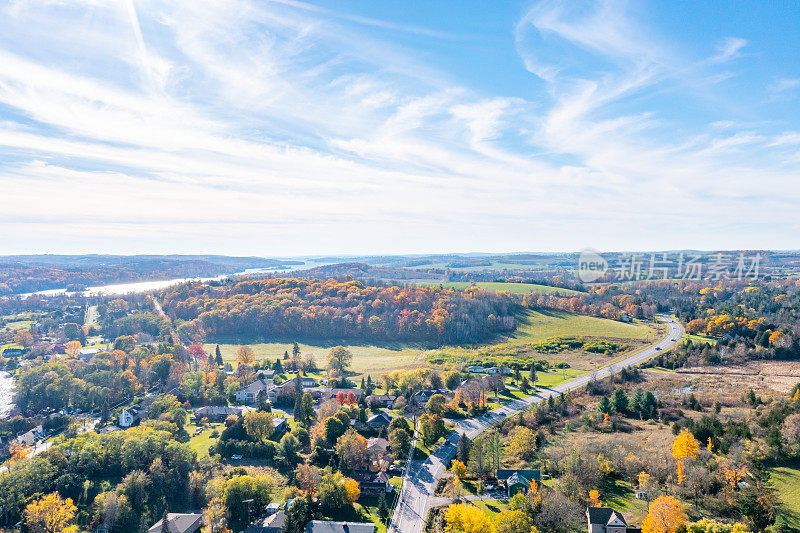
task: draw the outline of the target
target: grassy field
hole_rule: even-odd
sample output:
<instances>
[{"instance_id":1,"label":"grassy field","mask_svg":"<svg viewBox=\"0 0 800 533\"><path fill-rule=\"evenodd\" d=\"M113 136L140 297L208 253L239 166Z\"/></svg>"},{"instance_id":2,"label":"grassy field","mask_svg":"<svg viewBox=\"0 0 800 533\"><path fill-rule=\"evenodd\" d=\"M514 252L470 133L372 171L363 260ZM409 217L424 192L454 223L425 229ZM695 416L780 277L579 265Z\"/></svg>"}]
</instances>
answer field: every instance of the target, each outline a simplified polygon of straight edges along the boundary
<instances>
[{"instance_id":1,"label":"grassy field","mask_svg":"<svg viewBox=\"0 0 800 533\"><path fill-rule=\"evenodd\" d=\"M601 500L604 505L610 507L624 511L629 524L640 524L647 514L649 506L649 502L635 498L635 494L629 483L621 480L612 480L603 483L600 488Z\"/></svg>"},{"instance_id":2,"label":"grassy field","mask_svg":"<svg viewBox=\"0 0 800 533\"><path fill-rule=\"evenodd\" d=\"M685 333L685 331L681 339L682 341L691 340L693 344L704 343L713 345L717 343L717 340L707 337L693 334Z\"/></svg>"},{"instance_id":3,"label":"grassy field","mask_svg":"<svg viewBox=\"0 0 800 533\"><path fill-rule=\"evenodd\" d=\"M351 370L358 375L370 374L375 378L388 371L417 368L425 365L427 354L443 351L469 356L486 349L494 350L513 349L519 346L558 336L581 336L611 338L642 343L651 340L655 335L653 328L643 324L630 324L599 318L576 315L559 311L540 311L526 310L517 316L518 326L512 335L495 344L475 348L449 347L433 350L424 344L406 343L388 343L380 345L349 345L353 358ZM257 359L266 358L272 360L283 357L284 352L293 350L290 343L273 342L251 344ZM301 355L312 354L321 369L326 365L327 354L333 343L305 344L300 343ZM238 344L219 344L224 361L234 364ZM203 348L213 355L216 344L206 343ZM582 356L562 354L552 359L563 360ZM606 364L602 358L598 356L592 358L599 364ZM544 354L537 354L538 359L551 359Z\"/></svg>"},{"instance_id":4,"label":"grassy field","mask_svg":"<svg viewBox=\"0 0 800 533\"><path fill-rule=\"evenodd\" d=\"M800 464L794 464L796 465L773 468L771 480L773 485L778 492L782 505L777 523L785 525L785 529L789 531L800 531Z\"/></svg>"},{"instance_id":5,"label":"grassy field","mask_svg":"<svg viewBox=\"0 0 800 533\"><path fill-rule=\"evenodd\" d=\"M397 343L380 346L370 345L347 346L353 354L351 370L358 374L369 374L376 378L384 372L399 369L417 368L425 365L425 347L416 346L412 344ZM273 360L277 358L282 358L285 351L291 352L293 344L281 343L258 343L249 345L254 351L257 359L267 358ZM324 368L327 360L327 354L331 346L304 344L299 344L302 358L309 354L313 354L318 367ZM220 344L220 349L224 360L235 365L236 351L239 345L233 344ZM216 344L204 344L204 349L213 355Z\"/></svg>"},{"instance_id":6,"label":"grassy field","mask_svg":"<svg viewBox=\"0 0 800 533\"><path fill-rule=\"evenodd\" d=\"M568 289L543 285L527 283L484 282L473 283L474 285L486 290L497 291L504 291L514 294L523 294L534 293L547 294L558 293L564 296L582 294L581 292ZM471 282L449 282L447 283L421 283L420 285L434 286L441 285L448 288L462 290L473 285Z\"/></svg>"},{"instance_id":7,"label":"grassy field","mask_svg":"<svg viewBox=\"0 0 800 533\"><path fill-rule=\"evenodd\" d=\"M190 447L198 453L198 459L209 455L209 449L211 445L215 443L217 439L210 437L215 428L220 434L224 428L224 424L221 423L207 424L201 433L194 437L194 432L197 426L189 422L185 427L186 431L192 436L189 442Z\"/></svg>"},{"instance_id":8,"label":"grassy field","mask_svg":"<svg viewBox=\"0 0 800 533\"><path fill-rule=\"evenodd\" d=\"M15 331L26 330L35 322L31 320L20 320L18 321L10 322L5 325L5 328L11 331Z\"/></svg>"},{"instance_id":9,"label":"grassy field","mask_svg":"<svg viewBox=\"0 0 800 533\"><path fill-rule=\"evenodd\" d=\"M534 342L557 336L580 336L638 340L651 340L654 336L653 329L643 324L637 323L627 323L600 318L578 315L560 311L542 311L528 310L517 317L518 325L513 334L509 337L508 342L512 344Z\"/></svg>"}]
</instances>

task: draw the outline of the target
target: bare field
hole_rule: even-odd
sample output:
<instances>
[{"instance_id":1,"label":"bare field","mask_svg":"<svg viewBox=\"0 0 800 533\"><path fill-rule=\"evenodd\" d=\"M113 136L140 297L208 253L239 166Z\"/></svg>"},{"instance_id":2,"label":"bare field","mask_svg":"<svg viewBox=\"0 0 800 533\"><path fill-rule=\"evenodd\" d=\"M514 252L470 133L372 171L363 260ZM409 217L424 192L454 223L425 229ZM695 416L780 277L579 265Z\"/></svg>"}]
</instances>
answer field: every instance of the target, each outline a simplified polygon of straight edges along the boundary
<instances>
[{"instance_id":1,"label":"bare field","mask_svg":"<svg viewBox=\"0 0 800 533\"><path fill-rule=\"evenodd\" d=\"M714 392L740 395L751 388L756 392L775 392L784 394L789 392L796 384L800 383L800 361L753 361L743 365L727 366L712 366L692 367L680 369L675 372L648 372L648 379L677 380L699 388L705 392Z\"/></svg>"}]
</instances>

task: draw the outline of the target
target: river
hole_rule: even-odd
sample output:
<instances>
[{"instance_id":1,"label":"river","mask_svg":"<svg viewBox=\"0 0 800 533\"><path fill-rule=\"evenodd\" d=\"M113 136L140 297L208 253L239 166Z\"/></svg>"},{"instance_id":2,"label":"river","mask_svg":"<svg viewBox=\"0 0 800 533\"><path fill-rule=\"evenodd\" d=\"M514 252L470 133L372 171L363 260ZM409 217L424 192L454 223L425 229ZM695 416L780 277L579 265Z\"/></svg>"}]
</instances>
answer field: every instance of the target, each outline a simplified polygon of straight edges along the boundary
<instances>
[{"instance_id":1,"label":"river","mask_svg":"<svg viewBox=\"0 0 800 533\"><path fill-rule=\"evenodd\" d=\"M312 259L305 259L303 264L286 266L282 268L263 268L249 269L235 273L206 278L180 278L164 280L133 282L89 287L84 290L82 295L87 297L92 296L111 296L146 292L163 289L175 285L191 281L218 281L234 277L265 273L276 273L297 271L332 264L328 262L318 262ZM65 289L52 289L18 295L23 299L33 295L48 296L73 295L77 293L70 293Z\"/></svg>"},{"instance_id":2,"label":"river","mask_svg":"<svg viewBox=\"0 0 800 533\"><path fill-rule=\"evenodd\" d=\"M0 419L6 418L13 409L14 408L13 399L14 381L11 373L4 371L0 371Z\"/></svg>"}]
</instances>

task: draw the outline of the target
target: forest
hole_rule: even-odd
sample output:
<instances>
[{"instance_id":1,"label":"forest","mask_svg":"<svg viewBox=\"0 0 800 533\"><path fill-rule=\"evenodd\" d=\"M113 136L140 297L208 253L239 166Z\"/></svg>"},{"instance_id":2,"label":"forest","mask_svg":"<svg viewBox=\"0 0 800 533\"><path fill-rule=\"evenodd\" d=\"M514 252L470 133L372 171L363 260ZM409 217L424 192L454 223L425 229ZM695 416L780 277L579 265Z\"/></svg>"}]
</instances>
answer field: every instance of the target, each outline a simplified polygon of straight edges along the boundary
<instances>
[{"instance_id":1,"label":"forest","mask_svg":"<svg viewBox=\"0 0 800 533\"><path fill-rule=\"evenodd\" d=\"M179 323L178 331L185 340L197 341L231 337L252 339L257 338L358 339L362 341L429 341L439 343L474 343L514 328L514 313L519 306L511 296L477 289L461 291L433 287L368 285L354 280L278 278L246 281L217 287L200 284L187 284L164 290L161 294L163 309Z\"/></svg>"}]
</instances>

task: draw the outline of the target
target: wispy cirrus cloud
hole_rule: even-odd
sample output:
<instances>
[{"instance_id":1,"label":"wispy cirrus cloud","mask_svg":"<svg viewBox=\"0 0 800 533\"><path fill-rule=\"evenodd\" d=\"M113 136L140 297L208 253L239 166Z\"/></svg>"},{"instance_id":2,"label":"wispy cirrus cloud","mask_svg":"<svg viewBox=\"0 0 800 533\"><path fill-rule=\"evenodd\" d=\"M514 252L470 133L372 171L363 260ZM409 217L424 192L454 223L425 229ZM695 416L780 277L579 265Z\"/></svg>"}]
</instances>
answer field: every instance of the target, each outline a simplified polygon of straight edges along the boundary
<instances>
[{"instance_id":1,"label":"wispy cirrus cloud","mask_svg":"<svg viewBox=\"0 0 800 533\"><path fill-rule=\"evenodd\" d=\"M263 254L461 250L572 249L582 246L645 248L659 226L714 228L693 238L720 236L720 227L737 227L710 247L723 247L749 235L739 226L742 218L760 228L779 217L784 227L794 228L793 207L798 198L796 129L766 130L721 116L706 125L678 117L664 100L702 101L709 88L723 84L746 41L731 37L705 56L689 57L640 21L635 12L618 3L539 2L518 20L513 35L522 63L542 80L541 91L522 97L481 89L411 50L399 35L452 43L461 37L452 31L361 16L294 1L159 2L143 0L74 3L30 0L0 8L0 183L5 193L7 236L0 243L10 251L53 246L137 251L200 250ZM782 191L780 198L763 197L765 183ZM673 247L700 246L676 237Z\"/></svg>"}]
</instances>

